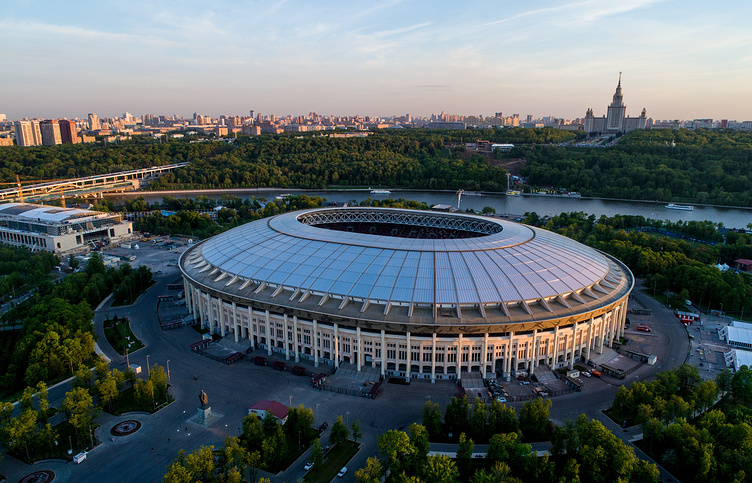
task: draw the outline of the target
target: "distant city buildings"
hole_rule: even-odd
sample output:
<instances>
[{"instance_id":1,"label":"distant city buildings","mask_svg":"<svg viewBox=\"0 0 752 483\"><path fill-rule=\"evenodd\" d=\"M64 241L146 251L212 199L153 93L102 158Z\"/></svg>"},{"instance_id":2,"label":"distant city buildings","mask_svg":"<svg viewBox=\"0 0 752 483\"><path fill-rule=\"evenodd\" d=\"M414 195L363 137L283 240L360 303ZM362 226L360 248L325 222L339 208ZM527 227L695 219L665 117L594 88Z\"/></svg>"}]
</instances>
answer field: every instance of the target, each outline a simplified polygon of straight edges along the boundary
<instances>
[{"instance_id":1,"label":"distant city buildings","mask_svg":"<svg viewBox=\"0 0 752 483\"><path fill-rule=\"evenodd\" d=\"M284 116L266 115L249 108L247 116L223 114L216 118L196 112L189 119L176 115L145 114L139 117L125 111L121 117L99 118L96 113L88 113L88 119L56 119L46 120L22 118L14 122L5 120L5 115L0 114L0 146L33 146L96 142L115 143L130 140L132 136L148 136L165 139L188 136L191 142L198 142L197 136L231 139L240 135L256 136L264 134L305 133L328 131L369 134L373 130L416 128L444 130L509 128L551 128L601 134L625 133L637 129L661 128L672 129L724 129L752 130L752 121L702 119L684 120L655 120L648 118L644 108L638 117L628 117L623 98L620 73L615 93L605 115L596 118L589 107L584 118L567 119L553 116L534 117L531 113L521 117L517 112L506 116L499 110L491 116L453 114L442 112L428 116L415 116L410 113L386 117L372 116L345 116L323 115L313 112L303 115L290 115Z\"/></svg>"},{"instance_id":2,"label":"distant city buildings","mask_svg":"<svg viewBox=\"0 0 752 483\"><path fill-rule=\"evenodd\" d=\"M607 107L607 115L596 118L593 114L592 108L587 108L584 124L584 131L588 133L615 133L619 132L624 133L637 129L644 129L648 127L646 111L643 107L640 117L630 117L626 116L626 106L623 102L623 97L621 83L621 73L620 73L617 87L611 104Z\"/></svg>"}]
</instances>

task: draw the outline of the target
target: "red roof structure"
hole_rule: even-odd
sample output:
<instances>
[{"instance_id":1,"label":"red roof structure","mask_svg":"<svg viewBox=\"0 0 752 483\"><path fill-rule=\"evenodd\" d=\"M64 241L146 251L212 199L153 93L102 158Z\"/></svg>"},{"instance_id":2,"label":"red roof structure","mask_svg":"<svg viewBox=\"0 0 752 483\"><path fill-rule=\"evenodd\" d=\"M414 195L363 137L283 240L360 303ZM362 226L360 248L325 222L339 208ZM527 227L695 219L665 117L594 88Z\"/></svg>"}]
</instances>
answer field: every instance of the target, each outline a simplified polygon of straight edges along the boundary
<instances>
[{"instance_id":1,"label":"red roof structure","mask_svg":"<svg viewBox=\"0 0 752 483\"><path fill-rule=\"evenodd\" d=\"M280 402L267 400L260 400L248 409L249 414L254 413L258 415L262 420L267 412L269 412L284 424L289 412L289 408Z\"/></svg>"}]
</instances>

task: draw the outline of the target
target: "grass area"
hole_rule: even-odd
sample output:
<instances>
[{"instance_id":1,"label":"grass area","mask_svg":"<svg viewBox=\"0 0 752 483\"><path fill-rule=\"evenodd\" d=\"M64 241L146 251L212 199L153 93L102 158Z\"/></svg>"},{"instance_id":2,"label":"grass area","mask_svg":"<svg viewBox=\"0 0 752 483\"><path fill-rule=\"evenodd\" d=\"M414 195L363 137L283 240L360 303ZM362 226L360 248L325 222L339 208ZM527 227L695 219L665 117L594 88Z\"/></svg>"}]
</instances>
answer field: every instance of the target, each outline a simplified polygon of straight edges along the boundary
<instances>
[{"instance_id":1,"label":"grass area","mask_svg":"<svg viewBox=\"0 0 752 483\"><path fill-rule=\"evenodd\" d=\"M10 455L19 460L30 464L37 461L54 458L72 460L72 456L83 451L88 451L92 449L92 440L95 447L101 443L92 435L97 426L92 428L92 434L83 434L77 438L74 427L66 421L53 427L53 429L57 434L56 440L57 444L53 444L49 446L34 445L30 443L28 452L29 460L25 449L19 452L9 452ZM68 451L72 449L72 455L68 455Z\"/></svg>"},{"instance_id":2,"label":"grass area","mask_svg":"<svg viewBox=\"0 0 752 483\"><path fill-rule=\"evenodd\" d=\"M153 402L150 400L144 403L139 401L136 397L134 388L130 388L121 392L117 399L117 401L113 403L112 412L116 415L120 415L127 412L141 411L153 413L175 401L172 396L168 394L168 401L161 401L157 400Z\"/></svg>"},{"instance_id":3,"label":"grass area","mask_svg":"<svg viewBox=\"0 0 752 483\"><path fill-rule=\"evenodd\" d=\"M304 477L304 481L308 483L327 483L337 476L337 474L342 467L347 465L350 460L358 451L360 444L352 441L347 441L346 443L336 445L327 455L321 465L314 466ZM355 468L348 468L348 473L355 471Z\"/></svg>"},{"instance_id":4,"label":"grass area","mask_svg":"<svg viewBox=\"0 0 752 483\"><path fill-rule=\"evenodd\" d=\"M125 356L126 347L129 354L145 346L142 342L136 338L131 330L127 319L121 319L113 320L107 319L104 323L104 329L106 338L108 342L119 354Z\"/></svg>"}]
</instances>

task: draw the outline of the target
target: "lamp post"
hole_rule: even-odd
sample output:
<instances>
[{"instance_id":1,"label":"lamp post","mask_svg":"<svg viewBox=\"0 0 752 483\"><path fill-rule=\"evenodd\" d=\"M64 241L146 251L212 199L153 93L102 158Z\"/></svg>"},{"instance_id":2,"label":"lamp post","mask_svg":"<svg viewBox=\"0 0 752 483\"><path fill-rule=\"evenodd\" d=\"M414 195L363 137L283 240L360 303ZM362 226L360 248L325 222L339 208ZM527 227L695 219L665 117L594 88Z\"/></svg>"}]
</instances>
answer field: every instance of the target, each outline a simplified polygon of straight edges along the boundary
<instances>
[{"instance_id":1,"label":"lamp post","mask_svg":"<svg viewBox=\"0 0 752 483\"><path fill-rule=\"evenodd\" d=\"M292 397L290 394L289 399L289 407L292 407Z\"/></svg>"},{"instance_id":2,"label":"lamp post","mask_svg":"<svg viewBox=\"0 0 752 483\"><path fill-rule=\"evenodd\" d=\"M318 427L318 415L319 409L319 405L317 402L316 407L316 424Z\"/></svg>"},{"instance_id":3,"label":"lamp post","mask_svg":"<svg viewBox=\"0 0 752 483\"><path fill-rule=\"evenodd\" d=\"M349 427L349 416L350 412L348 412L350 411L346 412L346 426Z\"/></svg>"},{"instance_id":4,"label":"lamp post","mask_svg":"<svg viewBox=\"0 0 752 483\"><path fill-rule=\"evenodd\" d=\"M149 355L146 355L147 374L147 377L150 377L150 372L149 359Z\"/></svg>"},{"instance_id":5,"label":"lamp post","mask_svg":"<svg viewBox=\"0 0 752 483\"><path fill-rule=\"evenodd\" d=\"M723 304L721 301L720 305L721 309L720 310L720 316L722 322L723 320Z\"/></svg>"},{"instance_id":6,"label":"lamp post","mask_svg":"<svg viewBox=\"0 0 752 483\"><path fill-rule=\"evenodd\" d=\"M170 373L170 369L169 366L170 360L167 360L166 367L167 367L168 383L171 383Z\"/></svg>"}]
</instances>

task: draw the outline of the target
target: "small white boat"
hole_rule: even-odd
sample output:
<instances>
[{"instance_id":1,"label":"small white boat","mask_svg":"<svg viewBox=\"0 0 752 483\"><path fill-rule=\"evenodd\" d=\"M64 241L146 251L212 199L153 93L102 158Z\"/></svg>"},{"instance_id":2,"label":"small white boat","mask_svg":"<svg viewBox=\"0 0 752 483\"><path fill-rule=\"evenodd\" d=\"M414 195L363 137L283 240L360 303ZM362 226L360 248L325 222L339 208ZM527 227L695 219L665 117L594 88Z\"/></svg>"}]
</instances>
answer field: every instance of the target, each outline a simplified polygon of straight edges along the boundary
<instances>
[{"instance_id":1,"label":"small white boat","mask_svg":"<svg viewBox=\"0 0 752 483\"><path fill-rule=\"evenodd\" d=\"M391 192L390 190L380 189L372 189L371 191L370 189L370 194L382 195L391 194Z\"/></svg>"},{"instance_id":2,"label":"small white boat","mask_svg":"<svg viewBox=\"0 0 752 483\"><path fill-rule=\"evenodd\" d=\"M693 211L693 206L689 205L682 205L671 203L670 203L665 207L668 209L678 210L687 211Z\"/></svg>"}]
</instances>

